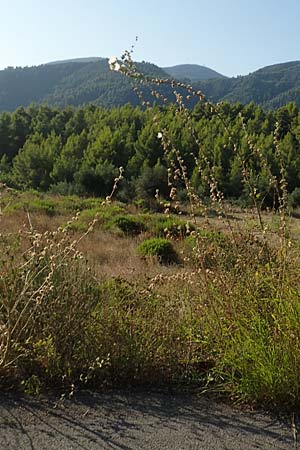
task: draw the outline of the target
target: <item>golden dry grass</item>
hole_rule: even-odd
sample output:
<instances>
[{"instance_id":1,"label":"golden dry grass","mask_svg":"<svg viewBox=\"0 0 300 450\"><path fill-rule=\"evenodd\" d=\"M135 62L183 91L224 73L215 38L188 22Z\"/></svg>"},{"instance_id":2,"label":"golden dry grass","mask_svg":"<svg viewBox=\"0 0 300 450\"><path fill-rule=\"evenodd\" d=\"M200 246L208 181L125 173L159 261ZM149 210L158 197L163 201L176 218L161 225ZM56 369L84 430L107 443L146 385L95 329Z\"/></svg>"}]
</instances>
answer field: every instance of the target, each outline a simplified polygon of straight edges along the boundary
<instances>
[{"instance_id":1,"label":"golden dry grass","mask_svg":"<svg viewBox=\"0 0 300 450\"><path fill-rule=\"evenodd\" d=\"M193 269L188 265L184 268L180 266L163 266L155 259L143 260L136 252L137 245L144 239L148 237L147 232L136 237L128 237L104 230L97 225L94 230L85 237L80 243L79 248L100 279L115 277L125 278L129 280L140 280L144 278L148 279L160 274L171 275L175 273L180 273ZM0 215L0 232L1 236L16 234L21 230L25 232L30 231L31 226L37 232L53 231L65 224L72 218L70 214L55 215L51 217L42 212L27 213L23 211L16 211L12 213ZM229 233L229 222L231 230L238 232L248 230L255 234L261 234L254 211L236 209L231 209L229 221L225 217L197 217L196 222L198 227L205 230ZM262 212L262 218L267 229L266 234L270 242L278 241L278 228L280 218L272 213ZM291 239L296 240L300 238L300 218L294 217L288 217L288 225ZM180 242L175 242L176 249L181 254L182 248ZM82 232L73 230L74 239L78 238ZM135 213L136 209L132 207Z\"/></svg>"},{"instance_id":2,"label":"golden dry grass","mask_svg":"<svg viewBox=\"0 0 300 450\"><path fill-rule=\"evenodd\" d=\"M118 277L126 279L129 281L138 281L147 280L154 277L159 274L170 275L184 271L183 267L179 266L162 266L156 258L146 260L142 258L137 254L136 249L137 245L143 240L147 238L148 234L142 234L136 237L128 237L119 235L116 233L105 231L97 225L94 230L88 234L80 243L78 249L86 259L100 281L107 278ZM4 236L8 234L18 234L21 229L23 233L29 232L31 227L38 233L43 233L46 231L53 231L65 224L71 219L71 215L59 215L51 217L43 213L32 213L29 215L23 211L16 211L16 212L0 216L0 233ZM72 235L74 239L78 239L83 233L79 231L71 231ZM180 252L180 245L178 242L177 246Z\"/></svg>"}]
</instances>

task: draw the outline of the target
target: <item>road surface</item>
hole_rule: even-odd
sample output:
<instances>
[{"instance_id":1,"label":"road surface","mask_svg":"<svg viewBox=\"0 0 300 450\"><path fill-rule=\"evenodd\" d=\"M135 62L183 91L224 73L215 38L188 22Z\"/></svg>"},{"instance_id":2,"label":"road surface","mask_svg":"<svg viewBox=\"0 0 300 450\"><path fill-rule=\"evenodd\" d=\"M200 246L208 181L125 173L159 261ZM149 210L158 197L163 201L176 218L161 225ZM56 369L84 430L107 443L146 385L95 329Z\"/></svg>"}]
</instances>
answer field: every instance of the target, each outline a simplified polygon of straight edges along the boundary
<instances>
[{"instance_id":1,"label":"road surface","mask_svg":"<svg viewBox=\"0 0 300 450\"><path fill-rule=\"evenodd\" d=\"M101 449L134 450L140 449L194 450L253 450L262 449L283 450L296 448L289 423L280 421L270 415L238 409L216 401L194 395L167 393L115 391L102 394L87 392L78 394L71 400L56 403L53 399L46 398L38 399L10 394L0 394L0 450L68 450L75 449L88 450Z\"/></svg>"}]
</instances>

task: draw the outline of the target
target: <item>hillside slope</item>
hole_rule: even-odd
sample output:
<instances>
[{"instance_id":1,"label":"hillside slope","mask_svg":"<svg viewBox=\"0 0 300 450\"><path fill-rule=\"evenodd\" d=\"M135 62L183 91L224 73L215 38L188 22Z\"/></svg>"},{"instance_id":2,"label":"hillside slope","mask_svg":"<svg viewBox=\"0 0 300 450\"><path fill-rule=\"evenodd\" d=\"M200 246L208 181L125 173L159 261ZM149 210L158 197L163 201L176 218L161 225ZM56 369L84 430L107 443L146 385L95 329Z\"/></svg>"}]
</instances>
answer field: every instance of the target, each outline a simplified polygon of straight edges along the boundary
<instances>
[{"instance_id":1,"label":"hillside slope","mask_svg":"<svg viewBox=\"0 0 300 450\"><path fill-rule=\"evenodd\" d=\"M11 111L20 106L26 107L31 103L47 103L52 106L63 107L69 105L77 106L91 103L105 107L111 107L123 105L127 103L134 105L141 104L132 87L130 80L118 73L111 72L108 67L107 60L102 58L96 60L88 58L54 63L34 67L16 68L10 68L0 71L0 111ZM267 109L277 108L291 101L295 101L300 106L300 60L286 63L269 66L247 75L234 78L221 77L198 81L193 78L192 82L195 88L202 90L210 100L218 102L222 101L248 103L253 101ZM166 79L169 75L161 68L153 64L143 62L137 63L139 71ZM198 66L191 65L190 72L182 72L185 76L189 73L191 78L199 75ZM173 99L171 89L163 87L163 94L169 99ZM151 99L149 90L145 89L146 98ZM182 77L177 70L177 78ZM176 66L182 69L187 65Z\"/></svg>"},{"instance_id":2,"label":"hillside slope","mask_svg":"<svg viewBox=\"0 0 300 450\"><path fill-rule=\"evenodd\" d=\"M200 86L206 94L211 100L218 101L240 102L246 104L252 101L268 109L282 106L288 102L294 101L300 106L300 61L294 61L285 63L268 66L258 70L246 76L241 76L233 78L210 80L202 82Z\"/></svg>"},{"instance_id":3,"label":"hillside slope","mask_svg":"<svg viewBox=\"0 0 300 450\"><path fill-rule=\"evenodd\" d=\"M163 70L173 78L180 80L188 79L192 81L197 81L210 79L221 78L226 78L225 76L207 67L195 64L184 64L180 65L176 65L171 67L163 67Z\"/></svg>"}]
</instances>

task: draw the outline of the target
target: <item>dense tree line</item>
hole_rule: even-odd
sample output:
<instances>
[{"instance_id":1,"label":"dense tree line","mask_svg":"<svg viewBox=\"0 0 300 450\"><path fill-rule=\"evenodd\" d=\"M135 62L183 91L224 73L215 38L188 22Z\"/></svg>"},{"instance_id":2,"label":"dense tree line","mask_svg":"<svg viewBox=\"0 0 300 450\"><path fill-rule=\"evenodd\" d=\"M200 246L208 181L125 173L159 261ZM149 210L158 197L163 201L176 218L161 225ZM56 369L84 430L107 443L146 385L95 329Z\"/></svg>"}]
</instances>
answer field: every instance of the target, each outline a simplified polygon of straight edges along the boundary
<instances>
[{"instance_id":1,"label":"dense tree line","mask_svg":"<svg viewBox=\"0 0 300 450\"><path fill-rule=\"evenodd\" d=\"M195 190L204 198L209 196L210 188L208 180L213 174L225 196L246 201L249 196L249 186L244 182L242 174L247 169L248 177L256 187L258 196L265 199L266 204L270 203L274 195L270 181L270 174L266 167L266 160L274 176L279 176L281 160L284 162L289 192L300 192L300 112L293 102L273 112L265 112L253 102L247 105L223 103L219 105L219 114L213 113L209 106L198 103L191 112L188 124L184 115L173 106L152 108L144 111L140 108L128 105L108 110L92 105L77 109L71 108L57 109L46 106L31 106L26 109L21 107L11 113L5 112L0 115L0 181L18 189L33 189L64 194L75 194L105 196L110 193L120 165L124 168L124 176L117 193L121 200L130 201L137 199L148 201L154 198L157 188L162 196L167 197L169 191L167 171L170 166L174 172L178 164L175 148L180 153L187 168L187 173ZM163 141L158 135L159 130L168 135L172 143L167 152L163 147ZM182 198L186 195L184 184L179 180L173 180ZM195 136L200 141L196 145Z\"/></svg>"}]
</instances>

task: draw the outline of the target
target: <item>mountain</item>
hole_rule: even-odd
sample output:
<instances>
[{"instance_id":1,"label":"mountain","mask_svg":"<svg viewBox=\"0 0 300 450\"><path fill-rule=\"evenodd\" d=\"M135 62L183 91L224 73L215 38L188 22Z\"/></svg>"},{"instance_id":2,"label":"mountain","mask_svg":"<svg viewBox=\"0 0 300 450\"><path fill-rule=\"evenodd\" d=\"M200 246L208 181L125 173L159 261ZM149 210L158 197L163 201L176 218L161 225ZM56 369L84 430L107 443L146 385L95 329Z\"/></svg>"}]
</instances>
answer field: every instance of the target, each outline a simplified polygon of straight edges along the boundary
<instances>
[{"instance_id":1,"label":"mountain","mask_svg":"<svg viewBox=\"0 0 300 450\"><path fill-rule=\"evenodd\" d=\"M21 68L8 68L0 71L0 111L11 111L20 106L27 106L31 103L46 103L53 106L64 107L68 105L79 106L88 103L93 103L100 106L107 107L119 106L128 103L135 105L140 104L140 100L135 92L129 79L120 74L110 70L106 59L101 59L95 62L85 62L75 61ZM149 63L136 63L139 70L152 76L167 78L167 74L161 68ZM151 99L148 89L144 89L147 99Z\"/></svg>"},{"instance_id":2,"label":"mountain","mask_svg":"<svg viewBox=\"0 0 300 450\"><path fill-rule=\"evenodd\" d=\"M52 65L68 63L74 62L77 63L85 63L96 62L104 59L106 58L98 57L84 57L82 58L75 58L71 59L54 61L47 63L47 65Z\"/></svg>"},{"instance_id":3,"label":"mountain","mask_svg":"<svg viewBox=\"0 0 300 450\"><path fill-rule=\"evenodd\" d=\"M212 79L219 78L226 78L225 76L211 69L204 66L193 64L183 64L181 65L177 65L169 67L163 67L164 71L173 78L179 80L185 80L187 79L191 81L196 81Z\"/></svg>"},{"instance_id":4,"label":"mountain","mask_svg":"<svg viewBox=\"0 0 300 450\"><path fill-rule=\"evenodd\" d=\"M295 101L300 106L300 61L293 61L291 62L277 64L265 67L247 75L233 78L210 80L202 82L201 87L208 97L214 101L219 101L238 102L245 104L253 101L267 109L273 109L282 106L291 101Z\"/></svg>"},{"instance_id":5,"label":"mountain","mask_svg":"<svg viewBox=\"0 0 300 450\"><path fill-rule=\"evenodd\" d=\"M89 103L109 108L126 104L139 105L140 101L137 95L133 90L131 81L119 73L110 71L106 59L102 58L80 58L74 60L60 61L39 66L20 68L8 68L0 71L0 111L10 111L15 109L19 106L27 107L31 103L46 103L53 106L64 107L68 105L80 106ZM267 109L273 109L294 100L300 106L300 61L293 61L262 68L248 75L230 78L225 77L210 69L195 65L181 65L163 69L151 63L137 63L139 71L155 77L166 78L172 76L171 69L175 70L177 80L189 76L194 88L202 90L209 99L216 102L222 101L248 103L253 101ZM170 100L174 99L171 87L161 86L162 92ZM200 80L196 77L204 76L202 69L209 73L217 74L218 77ZM146 100L153 100L150 94L151 87L145 88L141 86Z\"/></svg>"},{"instance_id":6,"label":"mountain","mask_svg":"<svg viewBox=\"0 0 300 450\"><path fill-rule=\"evenodd\" d=\"M80 63L67 63L55 65L44 65L31 67L17 68L8 68L0 71L0 110L13 110L20 106L28 106L31 102L40 103L45 100L45 97L55 90L55 87L64 79L73 74L75 70L82 68L86 64Z\"/></svg>"}]
</instances>

